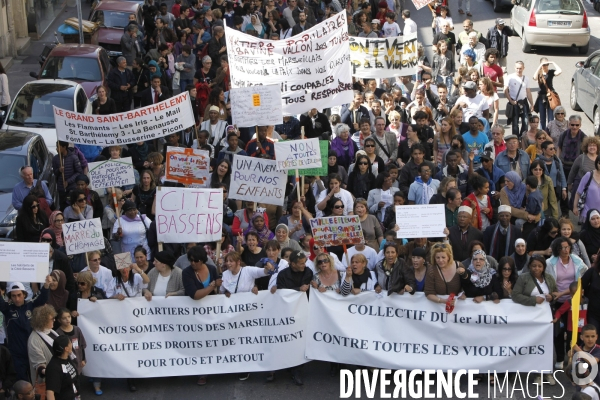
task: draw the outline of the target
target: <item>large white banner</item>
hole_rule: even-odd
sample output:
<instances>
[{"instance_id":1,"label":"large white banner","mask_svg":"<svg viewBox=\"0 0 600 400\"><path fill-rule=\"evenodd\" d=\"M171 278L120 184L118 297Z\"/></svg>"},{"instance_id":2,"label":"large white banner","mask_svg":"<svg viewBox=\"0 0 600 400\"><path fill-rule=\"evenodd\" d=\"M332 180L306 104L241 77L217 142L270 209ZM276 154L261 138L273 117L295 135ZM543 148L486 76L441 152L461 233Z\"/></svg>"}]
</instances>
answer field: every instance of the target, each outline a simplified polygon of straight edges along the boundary
<instances>
[{"instance_id":1,"label":"large white banner","mask_svg":"<svg viewBox=\"0 0 600 400\"><path fill-rule=\"evenodd\" d=\"M205 189L162 187L157 189L156 200L156 228L158 241L166 243L213 242L221 239L223 215L223 189Z\"/></svg>"},{"instance_id":2,"label":"large white banner","mask_svg":"<svg viewBox=\"0 0 600 400\"><path fill-rule=\"evenodd\" d=\"M436 304L426 299L423 293L401 295L369 292L344 297L336 293L329 292L323 293L311 290L307 333L306 356L310 359L390 369L439 369L443 370L478 369L482 372L489 371L525 371L545 369L552 370L553 348L553 332L551 311L546 303L533 307L522 306L510 300L502 300L498 305L490 301L477 304L472 299L458 300L452 314L445 313L445 304Z\"/></svg>"},{"instance_id":3,"label":"large white banner","mask_svg":"<svg viewBox=\"0 0 600 400\"><path fill-rule=\"evenodd\" d=\"M104 146L128 144L155 139L181 131L195 124L188 91L155 104L126 112L109 115L92 115L79 113L58 108L54 106L54 116L57 136L59 140L78 144Z\"/></svg>"},{"instance_id":4,"label":"large white banner","mask_svg":"<svg viewBox=\"0 0 600 400\"><path fill-rule=\"evenodd\" d=\"M418 54L417 53L417 33L409 35L385 38L374 38L350 37L350 41L349 45L352 68L352 75L361 78L381 78L412 75L417 73Z\"/></svg>"},{"instance_id":5,"label":"large white banner","mask_svg":"<svg viewBox=\"0 0 600 400\"><path fill-rule=\"evenodd\" d=\"M320 109L350 103L353 97L349 49L349 39L346 14L340 13L291 38L277 41L262 39L225 27L225 35L227 42L228 58L231 71L231 84L232 88L269 84L277 84L281 85L283 111L285 115L300 114L312 108Z\"/></svg>"},{"instance_id":6,"label":"large white banner","mask_svg":"<svg viewBox=\"0 0 600 400\"><path fill-rule=\"evenodd\" d=\"M197 302L186 296L165 298L155 296L149 303L144 297L130 298L123 300L78 301L78 325L82 330L87 341L85 374L89 376L110 378L135 377L139 378L281 370L304 363L306 321L309 316L306 293L289 290L278 290L274 295L268 292L232 294L230 299L223 295L206 297Z\"/></svg>"},{"instance_id":7,"label":"large white banner","mask_svg":"<svg viewBox=\"0 0 600 400\"><path fill-rule=\"evenodd\" d=\"M229 191L229 198L240 200L255 201L259 198L261 203L283 206L285 194L285 187L287 180L287 173L284 171L276 171L276 161L244 156L234 155L232 166L231 181Z\"/></svg>"}]
</instances>

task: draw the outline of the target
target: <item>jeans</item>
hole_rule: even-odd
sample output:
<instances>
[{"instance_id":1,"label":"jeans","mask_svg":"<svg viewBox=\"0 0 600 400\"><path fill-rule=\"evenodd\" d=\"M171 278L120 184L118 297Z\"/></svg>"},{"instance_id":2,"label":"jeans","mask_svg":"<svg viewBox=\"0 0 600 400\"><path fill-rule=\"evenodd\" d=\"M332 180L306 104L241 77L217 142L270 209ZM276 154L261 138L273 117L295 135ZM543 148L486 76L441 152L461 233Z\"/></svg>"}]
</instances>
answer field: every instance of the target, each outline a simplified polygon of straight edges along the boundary
<instances>
[{"instance_id":1,"label":"jeans","mask_svg":"<svg viewBox=\"0 0 600 400\"><path fill-rule=\"evenodd\" d=\"M468 14L470 11L470 0L464 0L465 3L465 10ZM459 9L462 9L463 1L463 0L458 0L458 5Z\"/></svg>"},{"instance_id":2,"label":"jeans","mask_svg":"<svg viewBox=\"0 0 600 400\"><path fill-rule=\"evenodd\" d=\"M523 132L526 132L528 129L528 120L530 111L528 102L524 101L522 105L522 109L519 113L519 107L515 106L514 111L512 118L512 134L517 136L520 140ZM521 118L521 126L519 129L519 118Z\"/></svg>"},{"instance_id":3,"label":"jeans","mask_svg":"<svg viewBox=\"0 0 600 400\"><path fill-rule=\"evenodd\" d=\"M181 93L185 92L188 85L193 84L193 80L191 79L180 79L180 87Z\"/></svg>"},{"instance_id":4,"label":"jeans","mask_svg":"<svg viewBox=\"0 0 600 400\"><path fill-rule=\"evenodd\" d=\"M538 96L537 103L539 112L539 116L541 125L541 129L544 130L546 129L546 124L553 120L554 120L553 112L550 108L548 103L545 108L543 98L544 97Z\"/></svg>"},{"instance_id":5,"label":"jeans","mask_svg":"<svg viewBox=\"0 0 600 400\"><path fill-rule=\"evenodd\" d=\"M445 83L448 88L452 88L452 75L447 76L437 75L436 83Z\"/></svg>"}]
</instances>

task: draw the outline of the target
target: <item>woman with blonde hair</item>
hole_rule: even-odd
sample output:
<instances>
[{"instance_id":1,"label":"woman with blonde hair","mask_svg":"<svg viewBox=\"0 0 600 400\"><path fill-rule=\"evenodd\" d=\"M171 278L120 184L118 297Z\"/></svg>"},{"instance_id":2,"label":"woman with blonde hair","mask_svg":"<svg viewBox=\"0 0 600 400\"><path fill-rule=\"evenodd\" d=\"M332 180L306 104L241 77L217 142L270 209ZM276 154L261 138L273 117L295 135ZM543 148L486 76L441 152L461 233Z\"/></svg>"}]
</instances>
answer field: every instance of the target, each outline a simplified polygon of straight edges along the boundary
<instances>
[{"instance_id":1,"label":"woman with blonde hair","mask_svg":"<svg viewBox=\"0 0 600 400\"><path fill-rule=\"evenodd\" d=\"M461 278L457 271L461 267L464 269L463 265L453 259L453 255L452 248L449 243L437 243L430 249L432 267L428 270L426 274L424 291L427 298L431 301L437 303L446 303L444 298L438 297L452 294L457 295L461 292ZM465 299L464 295L459 299Z\"/></svg>"},{"instance_id":2,"label":"woman with blonde hair","mask_svg":"<svg viewBox=\"0 0 600 400\"><path fill-rule=\"evenodd\" d=\"M358 253L352 256L351 261L351 265L347 267L344 279L341 281L340 292L342 296L346 296L351 293L358 294L364 291L374 291L377 293L381 293L382 289L378 282L374 271L370 271L367 266L368 262L366 258L363 254Z\"/></svg>"},{"instance_id":3,"label":"woman with blonde hair","mask_svg":"<svg viewBox=\"0 0 600 400\"><path fill-rule=\"evenodd\" d=\"M337 270L335 259L330 253L321 252L314 260L314 265L316 273L313 275L313 279L311 283L312 287L320 292L325 292L329 290L340 293L341 282L345 277L345 273Z\"/></svg>"},{"instance_id":4,"label":"woman with blonde hair","mask_svg":"<svg viewBox=\"0 0 600 400\"><path fill-rule=\"evenodd\" d=\"M154 176L154 182L158 183L162 182L162 178L164 177L165 173L164 158L162 154L158 152L153 152L147 155L147 160L150 164L150 169Z\"/></svg>"},{"instance_id":5,"label":"woman with blonde hair","mask_svg":"<svg viewBox=\"0 0 600 400\"><path fill-rule=\"evenodd\" d=\"M401 122L401 116L399 112L394 109L387 114L387 118L389 122L388 126L384 129L387 131L392 132L395 134L398 141L400 143L406 139L406 131L408 125Z\"/></svg>"}]
</instances>

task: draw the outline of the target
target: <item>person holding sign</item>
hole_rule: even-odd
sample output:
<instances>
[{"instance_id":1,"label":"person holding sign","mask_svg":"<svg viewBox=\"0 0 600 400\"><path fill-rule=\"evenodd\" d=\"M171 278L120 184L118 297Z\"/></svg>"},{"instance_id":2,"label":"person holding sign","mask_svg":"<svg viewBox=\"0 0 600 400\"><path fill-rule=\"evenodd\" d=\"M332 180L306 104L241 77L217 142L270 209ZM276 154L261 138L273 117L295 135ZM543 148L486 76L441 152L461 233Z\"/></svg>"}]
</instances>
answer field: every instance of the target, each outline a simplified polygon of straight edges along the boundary
<instances>
[{"instance_id":1,"label":"person holding sign","mask_svg":"<svg viewBox=\"0 0 600 400\"><path fill-rule=\"evenodd\" d=\"M176 259L170 252L165 251L161 251L155 254L154 263L154 268L148 273L149 281L147 288L143 289L142 293L148 302L152 300L153 295L166 297L173 296L183 296L185 292L182 279L182 270L174 267Z\"/></svg>"},{"instance_id":2,"label":"person holding sign","mask_svg":"<svg viewBox=\"0 0 600 400\"><path fill-rule=\"evenodd\" d=\"M369 215L367 202L363 197L356 200L354 208L354 214L358 215L363 232L364 237L367 245L377 251L379 250L380 244L383 239L383 232L380 224L376 217L370 214Z\"/></svg>"},{"instance_id":3,"label":"person holding sign","mask_svg":"<svg viewBox=\"0 0 600 400\"><path fill-rule=\"evenodd\" d=\"M121 226L115 225L113 227L113 236L115 240L120 240L122 243L122 251L131 253L133 260L134 258L134 252L136 247L142 245L148 253L148 259L150 259L150 249L148 244L147 235L148 228L152 222L146 215L142 214L140 215L134 203L128 200L124 204L122 209L124 214L121 219Z\"/></svg>"},{"instance_id":4,"label":"person holding sign","mask_svg":"<svg viewBox=\"0 0 600 400\"><path fill-rule=\"evenodd\" d=\"M384 245L383 253L385 258L376 264L375 271L378 283L383 290L387 290L388 297L392 293L404 294L404 291L414 295L416 288L416 282L413 269L401 258L398 257L398 253L395 242Z\"/></svg>"},{"instance_id":5,"label":"person holding sign","mask_svg":"<svg viewBox=\"0 0 600 400\"><path fill-rule=\"evenodd\" d=\"M26 196L19 211L16 219L15 232L16 241L23 242L38 242L41 234L44 229L48 227L48 223L46 215L42 212L40 210L38 198L34 195L31 194Z\"/></svg>"},{"instance_id":6,"label":"person holding sign","mask_svg":"<svg viewBox=\"0 0 600 400\"><path fill-rule=\"evenodd\" d=\"M94 250L87 253L88 266L83 269L82 272L86 271L90 271L97 283L96 286L103 291L107 290L113 278L111 270L101 265L100 266L101 259L101 255L100 251Z\"/></svg>"}]
</instances>

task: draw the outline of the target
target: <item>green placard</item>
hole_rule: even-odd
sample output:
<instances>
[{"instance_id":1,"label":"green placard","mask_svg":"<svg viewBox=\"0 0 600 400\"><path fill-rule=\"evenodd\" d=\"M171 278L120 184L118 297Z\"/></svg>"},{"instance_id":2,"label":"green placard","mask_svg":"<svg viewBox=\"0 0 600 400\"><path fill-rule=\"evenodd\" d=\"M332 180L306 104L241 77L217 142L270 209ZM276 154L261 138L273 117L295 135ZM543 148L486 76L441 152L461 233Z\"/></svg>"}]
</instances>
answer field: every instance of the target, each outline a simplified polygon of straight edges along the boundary
<instances>
[{"instance_id":1,"label":"green placard","mask_svg":"<svg viewBox=\"0 0 600 400\"><path fill-rule=\"evenodd\" d=\"M322 166L321 168L299 169L299 176L327 176L328 172L328 160L329 142L326 140L320 140L319 143L321 155ZM289 170L288 175L295 176L295 170Z\"/></svg>"}]
</instances>

